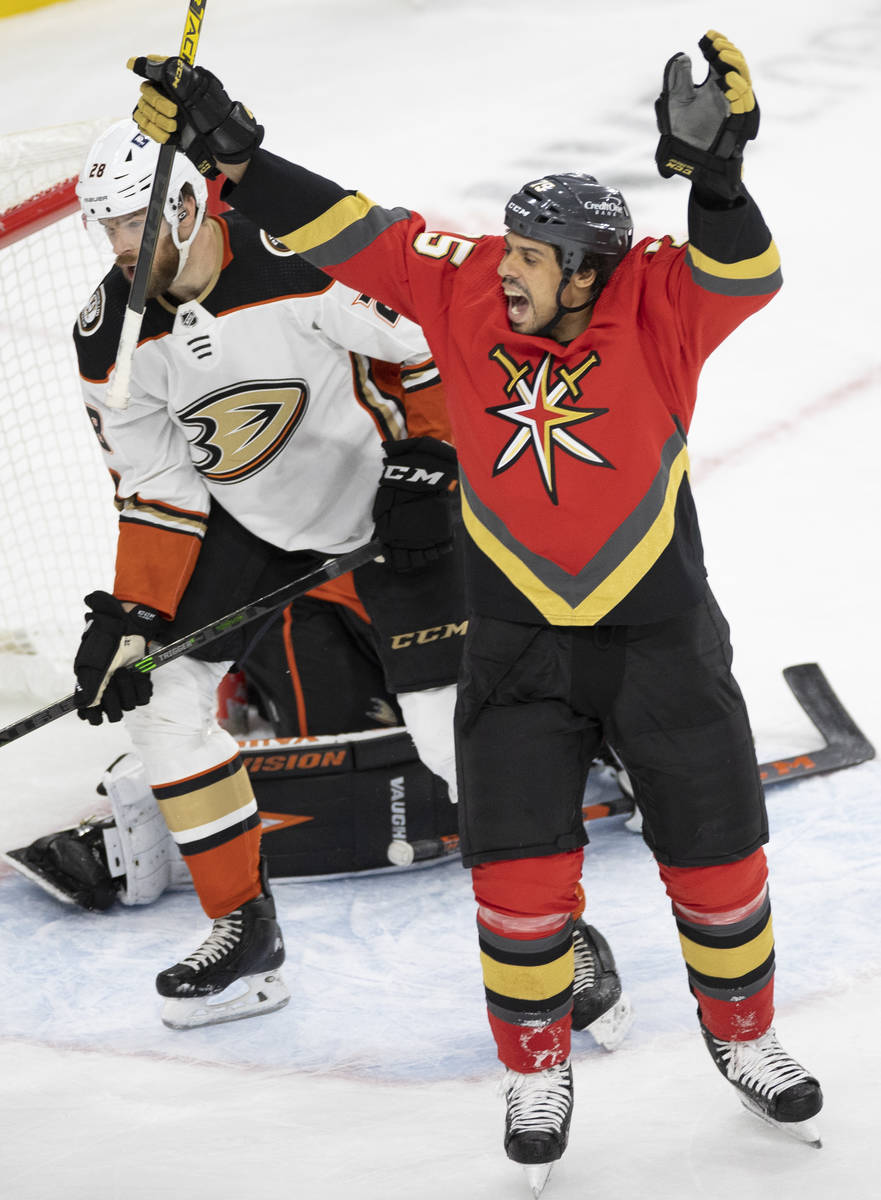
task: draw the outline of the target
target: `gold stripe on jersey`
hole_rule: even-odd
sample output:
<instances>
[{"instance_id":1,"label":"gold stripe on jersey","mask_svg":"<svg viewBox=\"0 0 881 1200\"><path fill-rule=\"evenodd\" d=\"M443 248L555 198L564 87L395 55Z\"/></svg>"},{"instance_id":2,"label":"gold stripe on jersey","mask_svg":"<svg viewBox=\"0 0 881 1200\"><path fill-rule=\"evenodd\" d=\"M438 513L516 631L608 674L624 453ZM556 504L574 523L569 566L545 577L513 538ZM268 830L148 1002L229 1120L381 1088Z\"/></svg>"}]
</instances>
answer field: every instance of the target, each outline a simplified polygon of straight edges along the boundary
<instances>
[{"instance_id":1,"label":"gold stripe on jersey","mask_svg":"<svg viewBox=\"0 0 881 1200\"><path fill-rule=\"evenodd\" d=\"M774 949L774 938L770 913L766 922L757 935L742 945L719 947L699 945L680 932L679 936L683 955L688 967L704 976L720 979L737 979L750 974L766 962Z\"/></svg>"},{"instance_id":2,"label":"gold stripe on jersey","mask_svg":"<svg viewBox=\"0 0 881 1200\"><path fill-rule=\"evenodd\" d=\"M121 500L116 500L116 505L120 513L120 519L154 525L176 532L190 533L200 538L204 536L207 525L207 515L187 512L151 502L145 502L136 496Z\"/></svg>"},{"instance_id":3,"label":"gold stripe on jersey","mask_svg":"<svg viewBox=\"0 0 881 1200\"><path fill-rule=\"evenodd\" d=\"M283 236L280 240L291 249L301 254L307 254L310 263L320 269L351 259L369 245L389 227L410 217L410 212L401 208L390 210L384 209L359 192L340 200L318 218Z\"/></svg>"},{"instance_id":4,"label":"gold stripe on jersey","mask_svg":"<svg viewBox=\"0 0 881 1200\"><path fill-rule=\"evenodd\" d=\"M580 572L573 576L549 560L526 548L479 500L464 475L460 471L462 514L467 531L479 548L552 625L595 625L630 593L667 548L674 534L676 502L681 484L689 469L687 449L678 433L671 437L664 449L660 470L640 503Z\"/></svg>"},{"instance_id":5,"label":"gold stripe on jersey","mask_svg":"<svg viewBox=\"0 0 881 1200\"><path fill-rule=\"evenodd\" d=\"M731 263L721 262L704 253L693 244L689 244L685 254L695 282L705 290L724 295L751 296L778 290L782 282L779 253L773 239L764 252L756 256Z\"/></svg>"},{"instance_id":6,"label":"gold stripe on jersey","mask_svg":"<svg viewBox=\"0 0 881 1200\"><path fill-rule=\"evenodd\" d=\"M360 192L344 197L314 220L279 239L282 243L295 252L303 254L332 240L350 226L366 217L371 208L376 204Z\"/></svg>"}]
</instances>

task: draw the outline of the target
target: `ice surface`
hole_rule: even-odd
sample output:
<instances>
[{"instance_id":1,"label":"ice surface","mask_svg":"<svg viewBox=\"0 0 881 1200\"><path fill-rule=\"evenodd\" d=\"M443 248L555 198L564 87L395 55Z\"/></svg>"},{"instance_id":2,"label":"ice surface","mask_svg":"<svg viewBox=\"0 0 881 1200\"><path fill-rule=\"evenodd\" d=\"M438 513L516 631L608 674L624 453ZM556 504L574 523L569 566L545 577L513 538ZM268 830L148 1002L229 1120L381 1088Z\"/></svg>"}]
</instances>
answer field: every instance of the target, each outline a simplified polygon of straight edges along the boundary
<instances>
[{"instance_id":1,"label":"ice surface","mask_svg":"<svg viewBox=\"0 0 881 1200\"><path fill-rule=\"evenodd\" d=\"M471 232L499 230L502 201L517 184L548 169L586 169L623 188L636 212L637 233L684 233L685 187L655 175L653 105L664 61L681 48L693 55L708 23L744 47L762 107L761 136L748 150L747 177L781 248L786 283L780 297L723 345L705 369L690 446L712 584L732 625L736 671L748 699L761 758L818 745L779 674L788 663L818 661L871 741L881 743L878 546L881 353L878 348L880 255L873 217L881 173L874 147L881 13L877 0L789 4L628 0L607 7L570 1L273 0L246 12L239 0L211 0L198 54L267 125L267 144L386 202L422 209L436 225ZM160 1025L152 976L198 942L207 925L192 894L169 894L153 907L91 915L59 905L17 876L0 872L0 1197L21 1200L149 1200L164 1195L224 1200L271 1191L304 1198L526 1200L526 1184L501 1151L502 1106L483 1006L468 875L454 862L430 870L276 889L288 947L289 1007L259 1020L176 1034ZM879 1077L881 765L876 764L770 791L772 895L779 965L777 1026L783 1043L823 1080L822 1151L789 1142L743 1111L710 1062L697 1034L674 926L649 854L618 818L594 824L585 873L590 917L610 939L637 1014L631 1037L613 1056L580 1039L575 1055L576 1107L570 1148L548 1183L547 1200L650 1196L655 1200L825 1200L831 1193L861 1200L877 1194ZM3 21L0 131L52 125L132 108L135 89L123 66L127 56L177 47L184 6L158 0L145 7L77 0ZM65 719L0 751L0 846L16 846L92 812L100 771L128 745L122 732ZM0 707L4 725L35 705L9 698Z\"/></svg>"}]
</instances>

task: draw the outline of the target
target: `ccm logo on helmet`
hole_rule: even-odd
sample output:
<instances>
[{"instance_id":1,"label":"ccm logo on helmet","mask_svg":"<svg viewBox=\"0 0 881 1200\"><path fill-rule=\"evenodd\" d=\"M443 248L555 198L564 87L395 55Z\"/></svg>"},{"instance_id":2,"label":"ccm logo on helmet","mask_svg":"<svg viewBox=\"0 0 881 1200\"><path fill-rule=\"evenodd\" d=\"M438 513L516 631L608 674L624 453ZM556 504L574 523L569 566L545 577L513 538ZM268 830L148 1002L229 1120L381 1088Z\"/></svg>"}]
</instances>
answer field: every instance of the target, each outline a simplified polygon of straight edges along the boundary
<instances>
[{"instance_id":1,"label":"ccm logo on helmet","mask_svg":"<svg viewBox=\"0 0 881 1200\"><path fill-rule=\"evenodd\" d=\"M404 465L387 464L381 477L385 480L437 486L444 477L444 471L430 472L421 467L408 467Z\"/></svg>"}]
</instances>

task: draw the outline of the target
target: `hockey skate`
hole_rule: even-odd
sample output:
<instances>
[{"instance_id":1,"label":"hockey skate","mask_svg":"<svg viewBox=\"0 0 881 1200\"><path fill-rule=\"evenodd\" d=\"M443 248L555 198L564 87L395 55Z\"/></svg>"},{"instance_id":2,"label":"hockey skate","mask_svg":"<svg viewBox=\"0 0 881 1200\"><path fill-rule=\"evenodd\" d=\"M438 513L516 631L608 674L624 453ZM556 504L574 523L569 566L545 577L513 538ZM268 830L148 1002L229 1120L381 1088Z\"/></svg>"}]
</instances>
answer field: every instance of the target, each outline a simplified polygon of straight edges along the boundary
<instances>
[{"instance_id":1,"label":"hockey skate","mask_svg":"<svg viewBox=\"0 0 881 1200\"><path fill-rule=\"evenodd\" d=\"M701 1030L708 1049L718 1069L739 1091L742 1104L750 1111L768 1123L793 1137L819 1148L821 1144L818 1127L810 1120L822 1109L823 1099L819 1082L780 1047L773 1027L759 1038L747 1041L723 1041L716 1038L702 1025Z\"/></svg>"},{"instance_id":2,"label":"hockey skate","mask_svg":"<svg viewBox=\"0 0 881 1200\"><path fill-rule=\"evenodd\" d=\"M274 902L269 891L264 863L262 874L263 894L223 917L215 919L211 933L199 948L180 962L159 974L156 980L157 992L166 999L161 1016L164 1024L173 1029L187 1029L241 1019L275 1011L287 1003L290 995L279 971L285 957L282 933L277 921Z\"/></svg>"},{"instance_id":3,"label":"hockey skate","mask_svg":"<svg viewBox=\"0 0 881 1200\"><path fill-rule=\"evenodd\" d=\"M539 1197L548 1179L553 1163L560 1159L567 1145L573 1102L573 1082L571 1066L568 1059L562 1063L542 1071L525 1074L510 1070L506 1072L501 1087L507 1106L504 1149L511 1160L522 1165L534 1197Z\"/></svg>"},{"instance_id":4,"label":"hockey skate","mask_svg":"<svg viewBox=\"0 0 881 1200\"><path fill-rule=\"evenodd\" d=\"M573 930L574 970L572 1028L578 1031L586 1029L601 1047L609 1051L616 1049L628 1032L632 1023L632 1012L629 999L623 992L610 947L601 934L593 927L578 918Z\"/></svg>"}]
</instances>

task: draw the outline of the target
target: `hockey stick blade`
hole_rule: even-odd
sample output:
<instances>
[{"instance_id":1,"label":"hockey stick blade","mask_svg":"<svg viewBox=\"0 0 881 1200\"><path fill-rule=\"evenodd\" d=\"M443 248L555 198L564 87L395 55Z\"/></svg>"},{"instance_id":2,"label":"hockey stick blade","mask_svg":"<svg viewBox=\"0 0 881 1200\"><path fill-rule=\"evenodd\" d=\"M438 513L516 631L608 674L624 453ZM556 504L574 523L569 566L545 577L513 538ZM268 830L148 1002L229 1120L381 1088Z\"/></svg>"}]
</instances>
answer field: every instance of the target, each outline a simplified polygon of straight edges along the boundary
<instances>
[{"instance_id":1,"label":"hockey stick blade","mask_svg":"<svg viewBox=\"0 0 881 1200\"><path fill-rule=\"evenodd\" d=\"M379 557L382 552L381 544L374 540L348 553L326 560L309 572L256 600L166 645L160 647L129 665L134 669L146 674L167 663L205 645L238 628L270 613L321 584L357 568ZM74 696L70 695L0 730L0 747L9 743L68 714L77 707Z\"/></svg>"},{"instance_id":2,"label":"hockey stick blade","mask_svg":"<svg viewBox=\"0 0 881 1200\"><path fill-rule=\"evenodd\" d=\"M793 694L822 737L825 745L820 749L760 764L760 774L765 788L812 775L831 772L852 767L875 757L875 750L845 709L819 665L815 663L804 663L784 668L783 675Z\"/></svg>"}]
</instances>

